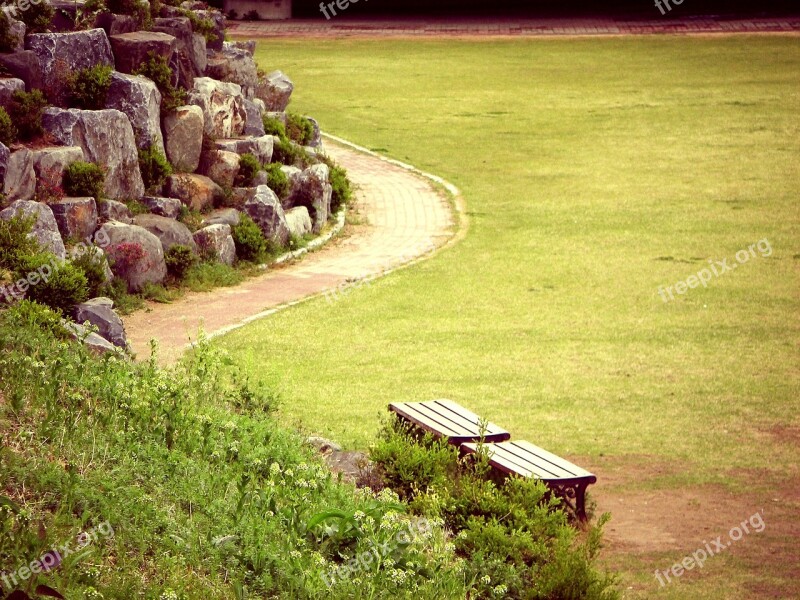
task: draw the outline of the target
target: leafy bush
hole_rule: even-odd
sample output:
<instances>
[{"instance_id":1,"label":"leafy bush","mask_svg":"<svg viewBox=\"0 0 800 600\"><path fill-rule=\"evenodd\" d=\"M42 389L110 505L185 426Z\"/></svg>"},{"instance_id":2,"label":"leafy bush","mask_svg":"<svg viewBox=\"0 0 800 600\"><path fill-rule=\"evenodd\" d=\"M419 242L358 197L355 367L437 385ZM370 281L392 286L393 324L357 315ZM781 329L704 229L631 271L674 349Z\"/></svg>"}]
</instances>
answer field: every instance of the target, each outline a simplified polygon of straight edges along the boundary
<instances>
[{"instance_id":1,"label":"leafy bush","mask_svg":"<svg viewBox=\"0 0 800 600\"><path fill-rule=\"evenodd\" d=\"M328 165L330 174L329 179L332 187L331 208L331 212L335 213L343 206L347 205L352 201L354 193L352 185L348 177L345 169L328 157L321 154L319 157L321 161Z\"/></svg>"},{"instance_id":2,"label":"leafy bush","mask_svg":"<svg viewBox=\"0 0 800 600\"><path fill-rule=\"evenodd\" d=\"M277 136L283 140L287 137L285 125L279 118L271 117L266 114L263 117L263 123L266 134Z\"/></svg>"},{"instance_id":3,"label":"leafy bush","mask_svg":"<svg viewBox=\"0 0 800 600\"><path fill-rule=\"evenodd\" d=\"M15 126L14 126L8 113L4 107L0 106L0 142L7 146L17 141L18 134Z\"/></svg>"},{"instance_id":4,"label":"leafy bush","mask_svg":"<svg viewBox=\"0 0 800 600\"><path fill-rule=\"evenodd\" d=\"M99 248L89 246L79 253L72 257L71 263L84 274L87 281L87 286L88 294L90 298L101 296L106 288L106 269L108 265L105 255Z\"/></svg>"},{"instance_id":5,"label":"leafy bush","mask_svg":"<svg viewBox=\"0 0 800 600\"><path fill-rule=\"evenodd\" d=\"M307 118L298 114L289 112L287 114L286 135L293 141L303 146L307 145L314 139L314 127L311 121Z\"/></svg>"},{"instance_id":6,"label":"leafy bush","mask_svg":"<svg viewBox=\"0 0 800 600\"><path fill-rule=\"evenodd\" d=\"M247 187L251 184L254 178L261 168L261 164L255 156L248 153L240 155L239 170L234 183L234 187Z\"/></svg>"},{"instance_id":7,"label":"leafy bush","mask_svg":"<svg viewBox=\"0 0 800 600\"><path fill-rule=\"evenodd\" d=\"M296 166L300 168L304 168L311 164L311 158L305 149L288 139L283 138L274 147L272 161L291 166Z\"/></svg>"},{"instance_id":8,"label":"leafy bush","mask_svg":"<svg viewBox=\"0 0 800 600\"><path fill-rule=\"evenodd\" d=\"M491 476L488 460L483 452L469 459L459 460L457 451L427 435L420 438L412 434L408 426L395 419L384 428L380 440L370 452L383 481L409 502L413 511L432 518L442 517L446 525L455 535L456 553L466 559L465 577L474 587L469 597L480 598L504 597L537 600L556 598L611 600L619 597L614 588L614 578L598 571L592 564L600 547L602 528L608 518L606 514L589 531L585 540L581 542L556 497L539 481L516 477L505 480Z\"/></svg>"},{"instance_id":9,"label":"leafy bush","mask_svg":"<svg viewBox=\"0 0 800 600\"><path fill-rule=\"evenodd\" d=\"M63 189L69 196L76 197L92 197L97 200L101 199L104 194L105 178L105 173L103 168L94 163L82 161L76 161L68 166L64 171L63 180Z\"/></svg>"},{"instance_id":10,"label":"leafy bush","mask_svg":"<svg viewBox=\"0 0 800 600\"><path fill-rule=\"evenodd\" d=\"M144 183L146 189L150 192L156 191L162 187L165 181L172 173L172 167L166 157L153 144L149 148L140 150L138 154L140 170Z\"/></svg>"},{"instance_id":11,"label":"leafy bush","mask_svg":"<svg viewBox=\"0 0 800 600\"><path fill-rule=\"evenodd\" d=\"M26 92L19 90L14 93L8 109L8 113L17 130L19 139L24 140L30 140L43 134L42 123L42 113L48 104L47 100L41 91L37 89L30 92ZM44 0L40 5L45 4Z\"/></svg>"},{"instance_id":12,"label":"leafy bush","mask_svg":"<svg viewBox=\"0 0 800 600\"><path fill-rule=\"evenodd\" d=\"M160 92L162 97L161 104L161 110L162 114L168 113L185 104L187 95L184 89L175 87L172 82L173 72L168 63L167 59L163 56L154 51L150 51L147 55L145 61L135 69L133 74L145 76L153 81L156 85Z\"/></svg>"},{"instance_id":13,"label":"leafy bush","mask_svg":"<svg viewBox=\"0 0 800 600\"><path fill-rule=\"evenodd\" d=\"M203 35L208 43L212 43L217 40L217 36L215 24L210 18L202 17L192 10L186 9L179 9L179 14L188 18L191 24L193 32Z\"/></svg>"},{"instance_id":14,"label":"leafy bush","mask_svg":"<svg viewBox=\"0 0 800 600\"><path fill-rule=\"evenodd\" d=\"M117 14L130 15L135 17L140 28L145 27L149 22L151 17L150 10L150 3L138 0L106 0L106 6L112 13Z\"/></svg>"},{"instance_id":15,"label":"leafy bush","mask_svg":"<svg viewBox=\"0 0 800 600\"><path fill-rule=\"evenodd\" d=\"M278 197L280 199L285 199L289 192L289 181L287 176L283 171L280 164L272 163L265 165L264 169L268 176L268 182L267 184Z\"/></svg>"},{"instance_id":16,"label":"leafy bush","mask_svg":"<svg viewBox=\"0 0 800 600\"><path fill-rule=\"evenodd\" d=\"M69 262L60 263L53 254L41 253L27 257L22 263L17 272L17 278L24 278L35 272L49 275L40 277L37 283L28 287L25 298L47 306L65 315L69 314L74 306L88 298L88 281L82 270Z\"/></svg>"},{"instance_id":17,"label":"leafy bush","mask_svg":"<svg viewBox=\"0 0 800 600\"><path fill-rule=\"evenodd\" d=\"M0 269L11 271L16 271L21 268L27 257L40 252L39 246L35 239L28 236L34 223L34 218L27 218L17 215L8 220L0 220Z\"/></svg>"},{"instance_id":18,"label":"leafy bush","mask_svg":"<svg viewBox=\"0 0 800 600\"><path fill-rule=\"evenodd\" d=\"M24 22L27 27L26 34L48 32L55 14L55 10L48 0L42 0L36 3L30 2L29 7L25 10L19 11L18 18Z\"/></svg>"},{"instance_id":19,"label":"leafy bush","mask_svg":"<svg viewBox=\"0 0 800 600\"><path fill-rule=\"evenodd\" d=\"M67 84L70 100L70 106L88 110L99 110L105 108L108 93L112 80L112 67L105 65L95 65L88 68L82 69L68 76Z\"/></svg>"},{"instance_id":20,"label":"leafy bush","mask_svg":"<svg viewBox=\"0 0 800 600\"><path fill-rule=\"evenodd\" d=\"M182 280L191 267L197 262L196 256L188 246L177 244L170 247L165 254L166 265L169 273L178 280Z\"/></svg>"},{"instance_id":21,"label":"leafy bush","mask_svg":"<svg viewBox=\"0 0 800 600\"><path fill-rule=\"evenodd\" d=\"M232 236L235 243L237 255L239 259L252 262L257 262L262 260L267 248L267 242L259 226L246 214L241 214L240 223L232 228Z\"/></svg>"}]
</instances>

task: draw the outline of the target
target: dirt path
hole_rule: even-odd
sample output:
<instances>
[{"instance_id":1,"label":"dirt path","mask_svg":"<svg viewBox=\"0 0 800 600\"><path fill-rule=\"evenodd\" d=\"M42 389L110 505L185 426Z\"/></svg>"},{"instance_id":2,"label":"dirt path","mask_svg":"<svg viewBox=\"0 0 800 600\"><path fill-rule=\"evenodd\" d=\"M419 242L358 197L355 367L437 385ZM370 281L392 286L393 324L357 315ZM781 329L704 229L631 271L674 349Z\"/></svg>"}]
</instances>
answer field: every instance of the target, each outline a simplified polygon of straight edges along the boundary
<instances>
[{"instance_id":1,"label":"dirt path","mask_svg":"<svg viewBox=\"0 0 800 600\"><path fill-rule=\"evenodd\" d=\"M149 356L151 339L158 339L160 363L168 364L177 360L202 326L208 335L220 334L267 315L280 308L324 292L336 293L336 288L361 279L376 276L428 253L452 237L454 222L451 207L443 195L434 190L430 182L407 169L375 156L326 141L324 150L347 170L351 179L359 188L352 218L356 223L345 226L345 234L321 249L291 264L271 270L236 287L219 289L209 293L190 293L171 304L149 303L146 311L140 311L124 319L129 341L139 359Z\"/></svg>"}]
</instances>

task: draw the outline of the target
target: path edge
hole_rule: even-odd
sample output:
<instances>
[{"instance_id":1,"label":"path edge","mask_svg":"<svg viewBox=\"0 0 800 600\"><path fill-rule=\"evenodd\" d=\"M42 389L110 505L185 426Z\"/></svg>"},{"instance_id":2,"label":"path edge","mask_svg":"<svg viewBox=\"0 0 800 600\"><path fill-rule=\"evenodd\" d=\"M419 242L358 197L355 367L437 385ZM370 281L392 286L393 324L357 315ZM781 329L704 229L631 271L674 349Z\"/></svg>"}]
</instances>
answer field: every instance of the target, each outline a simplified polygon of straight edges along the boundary
<instances>
[{"instance_id":1,"label":"path edge","mask_svg":"<svg viewBox=\"0 0 800 600\"><path fill-rule=\"evenodd\" d=\"M360 153L365 154L405 170L421 178L426 179L444 188L449 196L454 219L455 230L444 243L408 261L375 274L366 275L353 281L370 281L384 277L399 270L408 268L432 257L440 252L453 246L465 237L469 226L469 222L464 199L458 187L441 177L421 170L414 166L404 162L386 157L343 138L322 131L322 137ZM184 346L184 352L193 349L201 343L218 338L287 309L325 295L330 290L326 289L291 302L284 303L241 320L240 322L214 331L202 334L198 340L190 342ZM346 213L344 208L337 215L337 225L328 235L327 239L318 243L312 250L320 247L341 231L344 225ZM309 251L308 247L282 255L273 264L281 264L277 261L285 262L292 258L299 258Z\"/></svg>"}]
</instances>

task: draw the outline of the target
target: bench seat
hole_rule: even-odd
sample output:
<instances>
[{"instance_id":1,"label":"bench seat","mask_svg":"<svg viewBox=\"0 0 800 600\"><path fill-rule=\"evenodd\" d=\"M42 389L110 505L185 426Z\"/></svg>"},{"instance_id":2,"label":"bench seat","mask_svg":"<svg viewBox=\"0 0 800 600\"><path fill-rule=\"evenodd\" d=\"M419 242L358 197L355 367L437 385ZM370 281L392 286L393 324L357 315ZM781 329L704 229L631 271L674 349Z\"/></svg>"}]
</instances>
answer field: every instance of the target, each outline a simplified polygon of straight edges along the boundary
<instances>
[{"instance_id":1,"label":"bench seat","mask_svg":"<svg viewBox=\"0 0 800 600\"><path fill-rule=\"evenodd\" d=\"M450 444L458 446L466 442L476 442L481 440L480 417L455 402L443 399L423 402L406 402L390 403L389 409L403 419L430 433L438 439L446 439ZM483 436L484 442L501 442L510 439L511 434L493 423L487 423Z\"/></svg>"}]
</instances>

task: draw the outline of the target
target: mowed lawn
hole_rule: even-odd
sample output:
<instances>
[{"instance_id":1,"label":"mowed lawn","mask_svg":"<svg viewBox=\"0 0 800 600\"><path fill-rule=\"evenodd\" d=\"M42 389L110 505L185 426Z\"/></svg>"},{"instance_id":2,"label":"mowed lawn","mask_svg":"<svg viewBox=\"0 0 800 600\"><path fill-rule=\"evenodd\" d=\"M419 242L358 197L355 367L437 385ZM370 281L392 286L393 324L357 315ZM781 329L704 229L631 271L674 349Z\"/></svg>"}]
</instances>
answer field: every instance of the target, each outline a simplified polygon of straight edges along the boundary
<instances>
[{"instance_id":1,"label":"mowed lawn","mask_svg":"<svg viewBox=\"0 0 800 600\"><path fill-rule=\"evenodd\" d=\"M603 465L633 474L607 493L653 493L665 504L686 489L713 490L696 512L711 515L727 497L746 498L734 521L703 528L712 538L762 508L754 499L798 504L783 485L798 489L800 366L800 38L789 36L481 40L260 40L256 57L264 70L283 69L297 85L291 109L315 116L326 130L449 179L462 189L470 220L466 239L428 261L355 290L331 305L321 298L280 313L218 340L253 375L279 387L285 420L354 448L368 448L390 401L449 397L553 452L582 460L604 479ZM704 542L691 534L648 556L614 561L629 597L694 598L796 597L797 544L775 546L769 564L750 563L733 552L661 589L652 577L655 567L665 569ZM665 303L658 287L673 286L717 262L736 263L736 253L762 241L746 262ZM785 527L766 512L767 532L786 537ZM665 465L638 478L636 469ZM779 543L753 537L748 545Z\"/></svg>"}]
</instances>

